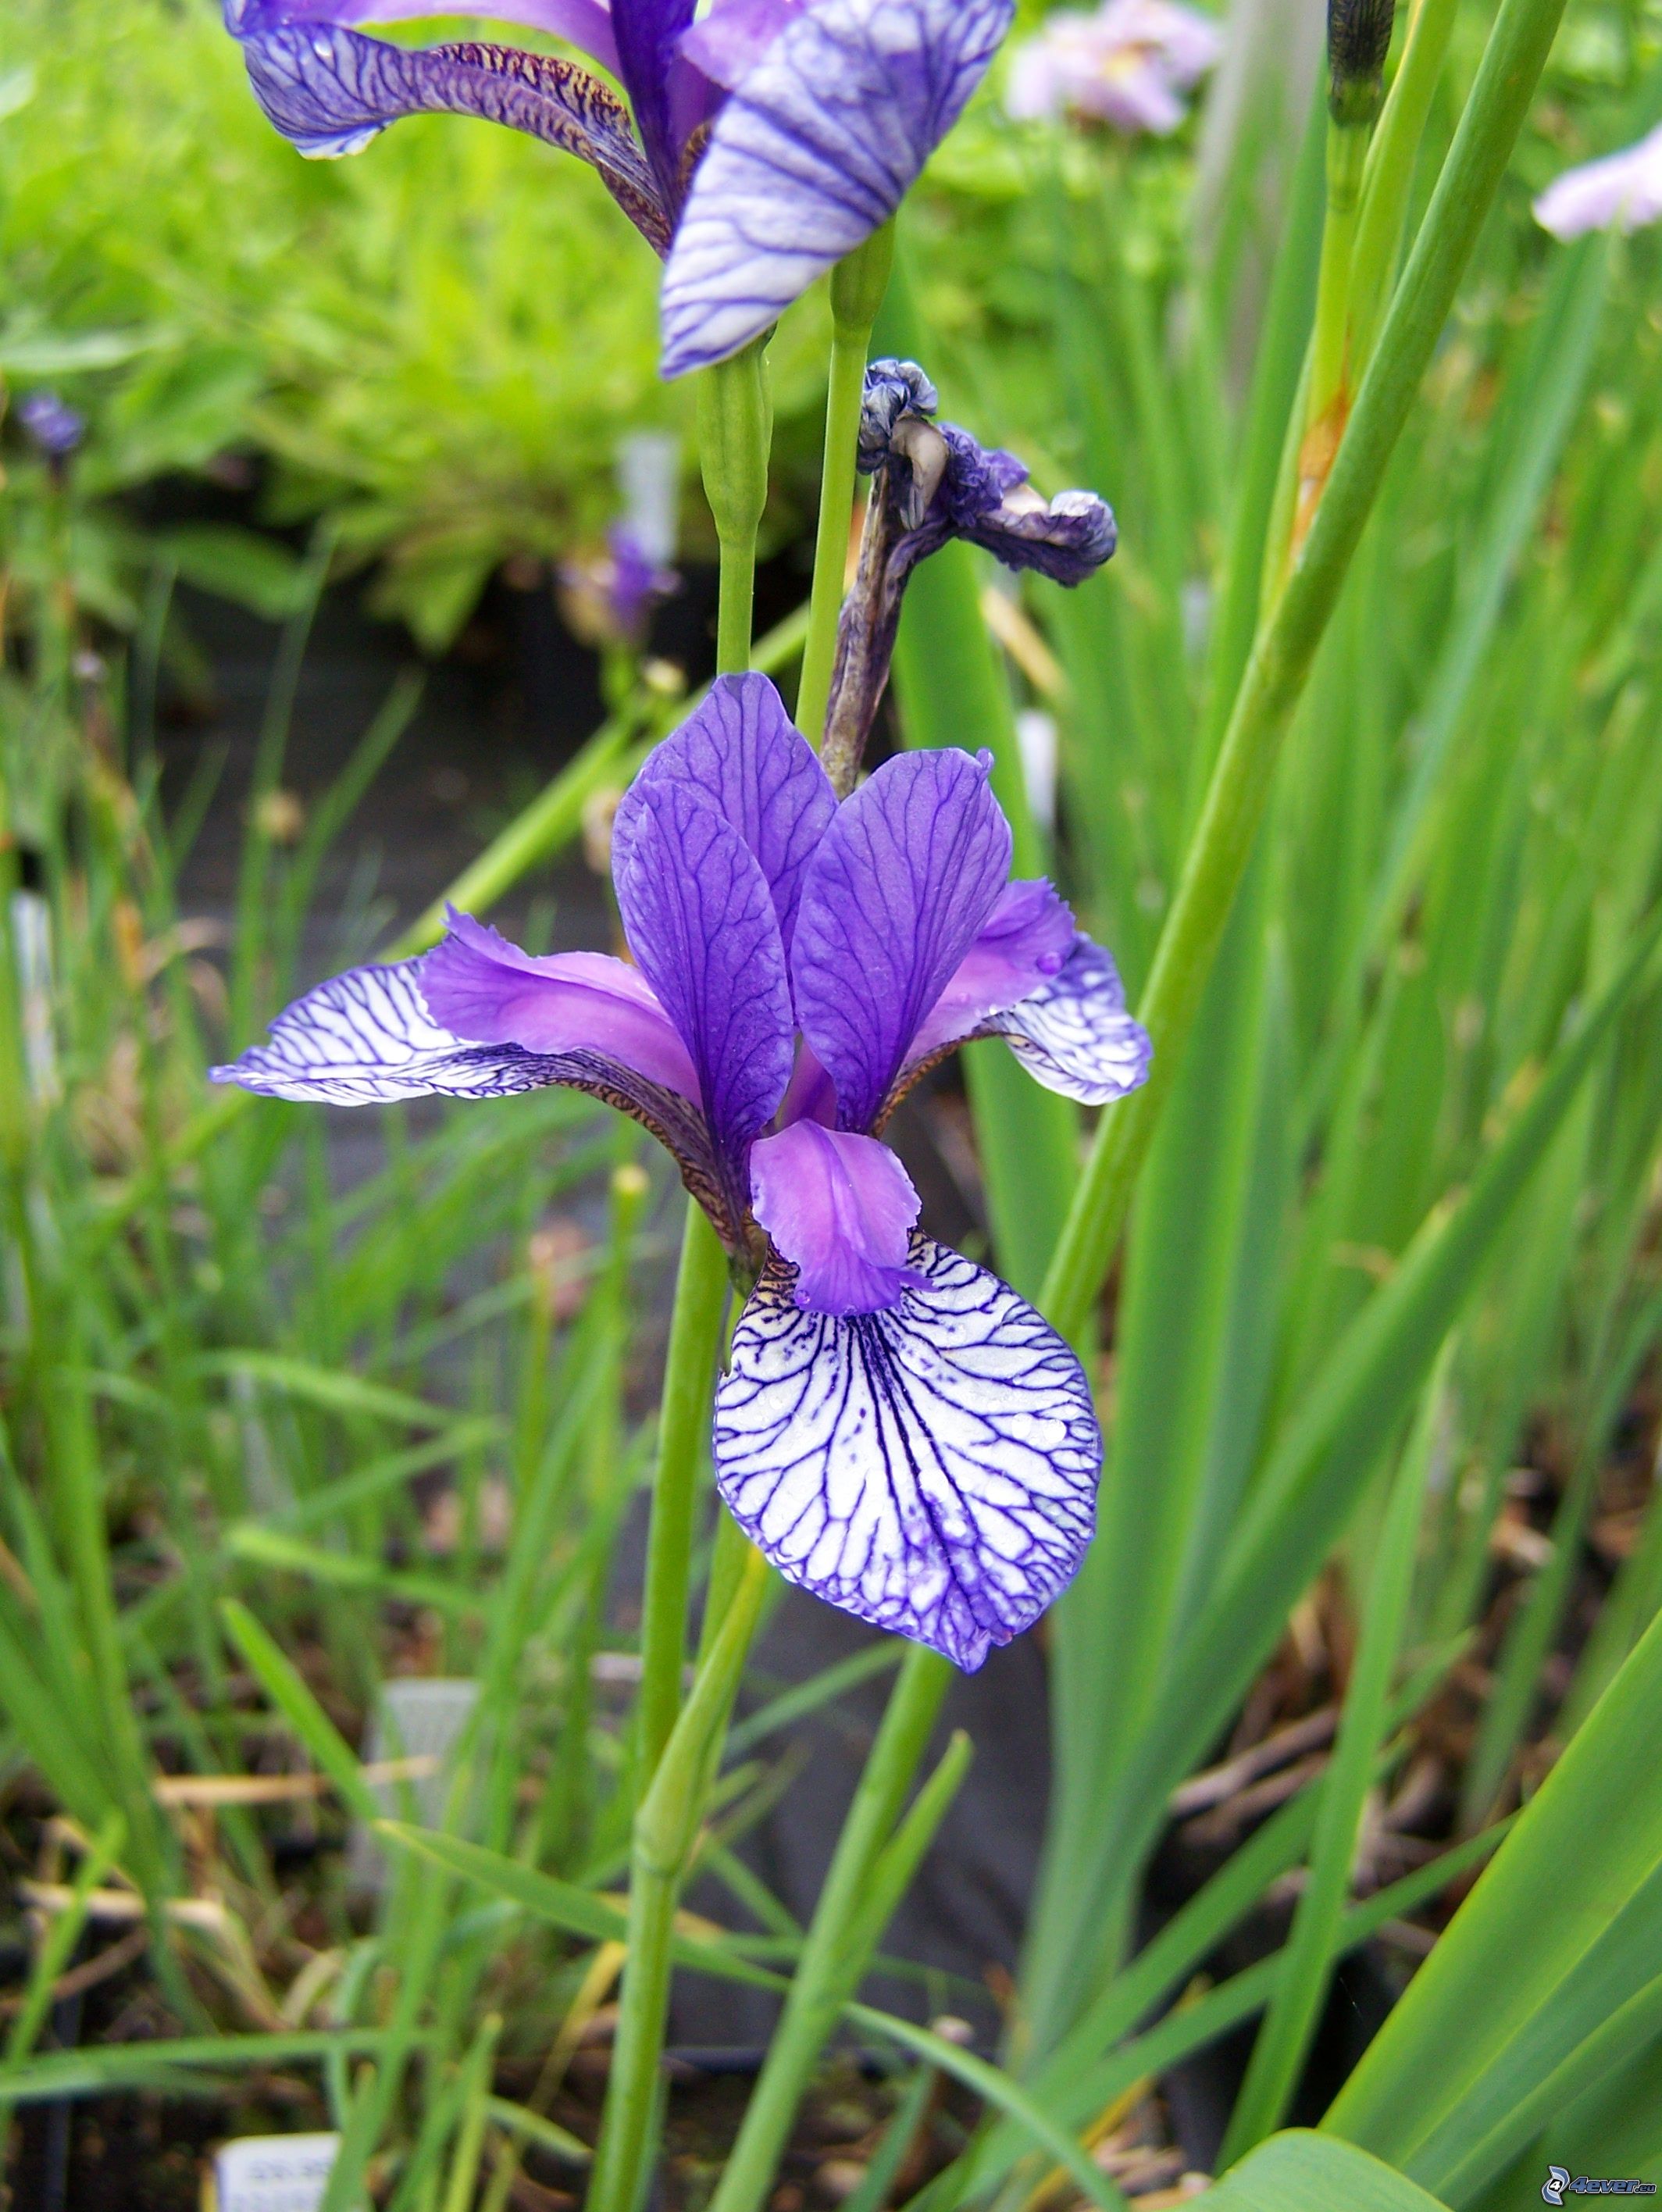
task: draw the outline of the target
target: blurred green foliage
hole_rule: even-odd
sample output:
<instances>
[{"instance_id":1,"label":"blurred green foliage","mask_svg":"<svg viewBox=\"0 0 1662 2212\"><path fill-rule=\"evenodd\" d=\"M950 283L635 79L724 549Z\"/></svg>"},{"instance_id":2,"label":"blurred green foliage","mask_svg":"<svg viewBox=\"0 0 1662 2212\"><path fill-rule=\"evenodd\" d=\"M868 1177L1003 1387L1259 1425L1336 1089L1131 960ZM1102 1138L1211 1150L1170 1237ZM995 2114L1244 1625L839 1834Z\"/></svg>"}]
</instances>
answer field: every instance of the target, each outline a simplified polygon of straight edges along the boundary
<instances>
[{"instance_id":1,"label":"blurred green foliage","mask_svg":"<svg viewBox=\"0 0 1662 2212\"><path fill-rule=\"evenodd\" d=\"M494 567L515 554L549 559L604 530L614 510L614 454L631 428L689 423L690 393L657 377L656 264L586 167L519 135L469 120L423 117L397 125L357 159L305 162L263 120L236 52L208 0L20 0L9 9L0 112L0 372L18 392L50 381L94 419L82 481L88 494L128 489L173 471L226 472L227 456L260 456L272 464L264 513L276 522L333 511L344 558L381 562L371 602L436 648L455 634ZM795 528L816 456L822 330L814 308L795 316L773 358L783 460L776 536ZM112 574L106 611L121 611Z\"/></svg>"}]
</instances>

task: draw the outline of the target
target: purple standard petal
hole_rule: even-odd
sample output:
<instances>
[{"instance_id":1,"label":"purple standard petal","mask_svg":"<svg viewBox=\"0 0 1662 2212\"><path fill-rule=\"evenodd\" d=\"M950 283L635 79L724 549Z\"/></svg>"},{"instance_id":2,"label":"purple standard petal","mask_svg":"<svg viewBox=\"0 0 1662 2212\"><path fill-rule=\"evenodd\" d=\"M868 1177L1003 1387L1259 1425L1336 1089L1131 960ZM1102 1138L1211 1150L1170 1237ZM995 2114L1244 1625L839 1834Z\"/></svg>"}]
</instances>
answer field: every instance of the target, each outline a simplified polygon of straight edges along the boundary
<instances>
[{"instance_id":1,"label":"purple standard petal","mask_svg":"<svg viewBox=\"0 0 1662 2212\"><path fill-rule=\"evenodd\" d=\"M596 1051L695 1103L699 1096L699 1077L686 1048L646 979L626 962L585 951L541 957L526 954L487 926L450 909L450 934L422 961L421 992L434 1018L459 1038L474 1044L514 1044L535 1054Z\"/></svg>"},{"instance_id":2,"label":"purple standard petal","mask_svg":"<svg viewBox=\"0 0 1662 2212\"><path fill-rule=\"evenodd\" d=\"M754 1146L750 1163L753 1211L782 1257L796 1269L794 1295L798 1305L833 1315L865 1314L886 1309L923 1280L907 1266L909 1237L922 1204L900 1160L875 1139L833 1130L804 1119Z\"/></svg>"},{"instance_id":3,"label":"purple standard petal","mask_svg":"<svg viewBox=\"0 0 1662 2212\"><path fill-rule=\"evenodd\" d=\"M543 1054L510 1042L472 1043L436 1021L424 994L428 955L395 964L360 968L320 985L287 1008L271 1024L269 1042L209 1072L211 1079L280 1098L348 1106L395 1102L432 1094L468 1099L498 1097L555 1085L578 1089L640 1121L675 1157L687 1186L735 1237L738 1217L725 1218L702 1114L676 1093L603 1052L586 1048Z\"/></svg>"},{"instance_id":4,"label":"purple standard petal","mask_svg":"<svg viewBox=\"0 0 1662 2212\"><path fill-rule=\"evenodd\" d=\"M779 1108L792 1070L793 1024L779 930L767 880L755 855L707 799L668 776L634 786L619 809L613 878L630 948L691 1054L721 1171L724 1194L734 1221L743 1220L749 1201L747 1147Z\"/></svg>"},{"instance_id":5,"label":"purple standard petal","mask_svg":"<svg viewBox=\"0 0 1662 2212\"><path fill-rule=\"evenodd\" d=\"M342 24L385 23L432 16L435 13L481 16L539 29L577 46L604 68L616 71L617 58L610 11L601 0L478 0L436 10L433 0L226 0L227 25L236 35L245 35L288 21Z\"/></svg>"},{"instance_id":6,"label":"purple standard petal","mask_svg":"<svg viewBox=\"0 0 1662 2212\"><path fill-rule=\"evenodd\" d=\"M731 90L757 64L779 33L803 13L810 0L715 0L708 14L685 35L681 43L681 53L713 82Z\"/></svg>"},{"instance_id":7,"label":"purple standard petal","mask_svg":"<svg viewBox=\"0 0 1662 2212\"><path fill-rule=\"evenodd\" d=\"M470 43L416 49L400 47L332 24L279 22L240 34L252 85L269 119L304 155L322 159L355 153L397 119L421 112L479 116L526 132L591 163L622 209L658 251L666 251L671 226L657 183L631 132L627 110L598 81L569 63L510 48Z\"/></svg>"},{"instance_id":8,"label":"purple standard petal","mask_svg":"<svg viewBox=\"0 0 1662 2212\"><path fill-rule=\"evenodd\" d=\"M1078 938L1071 910L1047 880L1040 878L1008 884L964 959L921 1024L908 1055L909 1062L920 1062L974 1033L991 1017L1012 1008L1058 974Z\"/></svg>"},{"instance_id":9,"label":"purple standard petal","mask_svg":"<svg viewBox=\"0 0 1662 2212\"><path fill-rule=\"evenodd\" d=\"M788 960L805 870L837 809L835 799L819 760L792 723L773 684L763 675L719 677L697 713L650 754L633 787L635 793L672 781L716 808L759 862L770 890ZM636 809L626 799L614 830L614 854L627 855Z\"/></svg>"},{"instance_id":10,"label":"purple standard petal","mask_svg":"<svg viewBox=\"0 0 1662 2212\"><path fill-rule=\"evenodd\" d=\"M786 1577L864 1620L932 1646L967 1671L1031 1625L1075 1574L1091 1534L1102 1443L1086 1376L1069 1346L1000 1280L940 1244L914 1235L909 1257L920 1281L887 1311L842 1319L805 1310L795 1302L789 1268L769 1266L735 1332L730 1370L716 1391L713 1449L717 1484L739 1524Z\"/></svg>"},{"instance_id":11,"label":"purple standard petal","mask_svg":"<svg viewBox=\"0 0 1662 2212\"><path fill-rule=\"evenodd\" d=\"M1153 1054L1149 1034L1127 1011L1124 989L1109 953L1081 934L1060 971L1008 1011L994 1016L985 1024L983 1034L1003 1035L1029 1073L1044 1086L1089 1105L1105 1105L1127 1095L1145 1081Z\"/></svg>"},{"instance_id":12,"label":"purple standard petal","mask_svg":"<svg viewBox=\"0 0 1662 2212\"><path fill-rule=\"evenodd\" d=\"M1008 877L1011 844L1010 829L988 786L990 757L936 750L887 762L839 811L809 867L798 915L792 962L795 1000L803 1031L836 1087L839 1125L845 1129L869 1130L925 1017L950 980L991 914Z\"/></svg>"},{"instance_id":13,"label":"purple standard petal","mask_svg":"<svg viewBox=\"0 0 1662 2212\"><path fill-rule=\"evenodd\" d=\"M662 301L664 374L673 377L725 358L759 335L819 276L873 233L892 216L978 85L1013 18L1014 0L816 0L775 37L723 106L696 173L668 264Z\"/></svg>"},{"instance_id":14,"label":"purple standard petal","mask_svg":"<svg viewBox=\"0 0 1662 2212\"><path fill-rule=\"evenodd\" d=\"M697 0L613 0L611 16L620 75L628 95L645 148L665 207L675 210L681 194L680 152L671 119L670 76L682 38L692 24Z\"/></svg>"}]
</instances>

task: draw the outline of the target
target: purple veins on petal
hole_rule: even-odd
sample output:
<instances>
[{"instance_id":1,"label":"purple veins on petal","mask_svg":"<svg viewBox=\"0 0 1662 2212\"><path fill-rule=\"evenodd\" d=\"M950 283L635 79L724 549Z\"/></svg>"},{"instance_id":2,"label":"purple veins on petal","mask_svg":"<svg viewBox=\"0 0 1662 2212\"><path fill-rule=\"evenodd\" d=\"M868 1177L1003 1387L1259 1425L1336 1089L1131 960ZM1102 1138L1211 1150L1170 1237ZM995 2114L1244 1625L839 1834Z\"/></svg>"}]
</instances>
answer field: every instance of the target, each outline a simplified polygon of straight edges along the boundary
<instances>
[{"instance_id":1,"label":"purple veins on petal","mask_svg":"<svg viewBox=\"0 0 1662 2212\"><path fill-rule=\"evenodd\" d=\"M1028 1073L1045 1087L1091 1106L1106 1105L1131 1093L1147 1079L1153 1048L1148 1033L1127 1010L1124 988L1108 951L1081 934L1060 970L1015 1006L986 1021L985 1031L1003 1036Z\"/></svg>"},{"instance_id":2,"label":"purple veins on petal","mask_svg":"<svg viewBox=\"0 0 1662 2212\"><path fill-rule=\"evenodd\" d=\"M699 1078L685 1045L644 976L625 962L601 954L581 951L539 957L528 955L491 928L452 909L448 935L421 963L420 988L433 1018L458 1037L474 1044L515 1044L533 1054L595 1051L692 1100L699 1098Z\"/></svg>"},{"instance_id":3,"label":"purple veins on petal","mask_svg":"<svg viewBox=\"0 0 1662 2212\"><path fill-rule=\"evenodd\" d=\"M446 7L444 14L484 16L494 21L517 22L568 40L608 70L616 70L617 58L610 9L602 0L488 0L488 5L473 0L473 4ZM323 22L352 26L367 23L386 23L432 16L436 12L432 0L228 0L225 9L227 28L244 36L281 22Z\"/></svg>"},{"instance_id":4,"label":"purple veins on petal","mask_svg":"<svg viewBox=\"0 0 1662 2212\"><path fill-rule=\"evenodd\" d=\"M722 107L693 184L668 264L663 298L664 374L674 377L725 358L761 334L815 279L889 220L977 87L1013 18L1015 0L816 0L775 35Z\"/></svg>"},{"instance_id":5,"label":"purple veins on petal","mask_svg":"<svg viewBox=\"0 0 1662 2212\"><path fill-rule=\"evenodd\" d=\"M697 712L651 753L633 787L636 793L673 781L719 811L755 856L769 886L786 956L790 953L804 872L836 809L835 797L818 758L793 725L773 684L765 676L750 674L719 678ZM614 857L626 855L635 809L626 800L614 831Z\"/></svg>"},{"instance_id":6,"label":"purple veins on petal","mask_svg":"<svg viewBox=\"0 0 1662 2212\"><path fill-rule=\"evenodd\" d=\"M779 929L767 881L754 854L707 799L668 776L635 783L619 808L614 852L614 883L630 950L691 1055L724 1178L724 1192L734 1220L743 1219L749 1195L743 1163L749 1142L776 1113L792 1073L793 1024Z\"/></svg>"},{"instance_id":7,"label":"purple veins on petal","mask_svg":"<svg viewBox=\"0 0 1662 2212\"><path fill-rule=\"evenodd\" d=\"M1058 973L1078 938L1071 910L1047 880L1040 878L1008 884L956 971L923 1021L908 1053L908 1061L922 1060L953 1042L969 1037L991 1017L1013 1007Z\"/></svg>"},{"instance_id":8,"label":"purple veins on petal","mask_svg":"<svg viewBox=\"0 0 1662 2212\"><path fill-rule=\"evenodd\" d=\"M590 162L627 215L658 252L667 251L671 225L655 179L632 133L626 108L597 79L563 60L507 47L464 42L418 50L397 46L331 23L278 21L240 35L252 85L270 121L306 155L325 159L354 153L400 118L425 112L478 116L525 131Z\"/></svg>"},{"instance_id":9,"label":"purple veins on petal","mask_svg":"<svg viewBox=\"0 0 1662 2212\"><path fill-rule=\"evenodd\" d=\"M598 1049L535 1052L511 1042L480 1044L458 1036L435 1018L423 991L429 955L399 963L360 968L319 985L286 1009L271 1024L269 1042L209 1072L210 1079L284 1099L348 1106L389 1103L434 1095L468 1099L499 1097L555 1085L576 1089L637 1119L673 1154L687 1186L732 1242L740 1217L726 1208L701 1112L684 1097Z\"/></svg>"},{"instance_id":10,"label":"purple veins on petal","mask_svg":"<svg viewBox=\"0 0 1662 2212\"><path fill-rule=\"evenodd\" d=\"M1102 1443L1086 1376L1072 1351L1039 1315L998 1279L931 1239L913 1235L910 1261L921 1281L886 1311L841 1318L804 1310L794 1299L790 1269L776 1263L765 1273L735 1334L730 1370L716 1392L714 1459L718 1486L740 1525L786 1578L862 1619L933 1647L967 1671L1031 1625L1076 1573L1092 1532Z\"/></svg>"},{"instance_id":11,"label":"purple veins on petal","mask_svg":"<svg viewBox=\"0 0 1662 2212\"><path fill-rule=\"evenodd\" d=\"M619 73L627 89L649 162L666 208L676 209L680 197L680 148L676 141L670 111L670 78L682 40L692 23L697 0L614 0L611 13Z\"/></svg>"},{"instance_id":12,"label":"purple veins on petal","mask_svg":"<svg viewBox=\"0 0 1662 2212\"><path fill-rule=\"evenodd\" d=\"M792 965L796 1006L803 1031L835 1086L841 1128L869 1130L926 1013L953 976L991 915L1008 878L1011 845L1010 828L988 785L990 758L943 749L886 762L839 810L809 866L798 919Z\"/></svg>"},{"instance_id":13,"label":"purple veins on petal","mask_svg":"<svg viewBox=\"0 0 1662 2212\"><path fill-rule=\"evenodd\" d=\"M919 1287L923 1279L908 1266L909 1237L922 1207L917 1193L897 1157L876 1139L828 1128L805 1119L755 1145L750 1162L753 1211L780 1255L796 1269L794 1296L798 1305L834 1315L865 1314L894 1305L907 1287Z\"/></svg>"}]
</instances>

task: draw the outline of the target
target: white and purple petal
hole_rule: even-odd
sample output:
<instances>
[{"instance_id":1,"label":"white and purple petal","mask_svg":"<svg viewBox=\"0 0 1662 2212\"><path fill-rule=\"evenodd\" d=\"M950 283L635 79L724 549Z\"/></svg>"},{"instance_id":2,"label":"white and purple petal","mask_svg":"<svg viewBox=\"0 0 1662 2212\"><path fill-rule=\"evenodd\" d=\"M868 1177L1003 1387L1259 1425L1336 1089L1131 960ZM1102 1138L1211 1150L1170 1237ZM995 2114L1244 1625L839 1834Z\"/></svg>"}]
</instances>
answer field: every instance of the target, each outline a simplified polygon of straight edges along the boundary
<instances>
[{"instance_id":1,"label":"white and purple petal","mask_svg":"<svg viewBox=\"0 0 1662 2212\"><path fill-rule=\"evenodd\" d=\"M805 871L836 810L836 799L820 760L792 722L770 679L755 673L719 678L695 713L650 754L617 815L613 840L614 858L627 854L639 804L635 795L664 781L676 781L714 807L734 829L756 859L770 889L788 960Z\"/></svg>"},{"instance_id":2,"label":"white and purple petal","mask_svg":"<svg viewBox=\"0 0 1662 2212\"><path fill-rule=\"evenodd\" d=\"M1533 204L1536 220L1561 240L1571 240L1595 229L1635 230L1662 219L1662 125L1635 144L1610 155L1562 173Z\"/></svg>"},{"instance_id":3,"label":"white and purple petal","mask_svg":"<svg viewBox=\"0 0 1662 2212\"><path fill-rule=\"evenodd\" d=\"M714 1462L719 1489L742 1528L786 1577L864 1620L931 1646L967 1671L1032 1624L1076 1573L1092 1532L1102 1442L1086 1376L1071 1348L999 1279L932 1240L914 1235L910 1263L921 1280L887 1311L843 1318L807 1311L795 1302L790 1269L774 1263L763 1276L734 1335L730 1369L715 1395Z\"/></svg>"},{"instance_id":4,"label":"white and purple petal","mask_svg":"<svg viewBox=\"0 0 1662 2212\"><path fill-rule=\"evenodd\" d=\"M630 130L628 112L614 94L587 72L553 57L471 42L415 49L396 46L331 22L278 21L239 32L252 88L272 125L308 157L330 158L356 152L394 121L418 112L446 112L481 117L528 133L591 163L622 210L658 252L667 250L671 226L660 189Z\"/></svg>"},{"instance_id":5,"label":"white and purple petal","mask_svg":"<svg viewBox=\"0 0 1662 2212\"><path fill-rule=\"evenodd\" d=\"M897 1157L876 1139L828 1128L806 1118L755 1144L749 1157L753 1212L781 1256L796 1269L794 1295L798 1304L834 1316L870 1313L893 1306L907 1288L921 1283L908 1264L909 1237L922 1207L919 1195Z\"/></svg>"},{"instance_id":6,"label":"white and purple petal","mask_svg":"<svg viewBox=\"0 0 1662 2212\"><path fill-rule=\"evenodd\" d=\"M1046 878L1016 880L1007 885L962 962L921 1024L907 1054L908 1064L935 1057L944 1048L970 1036L992 1018L1017 1005L1059 973L1078 938L1071 910Z\"/></svg>"},{"instance_id":7,"label":"white and purple petal","mask_svg":"<svg viewBox=\"0 0 1662 2212\"><path fill-rule=\"evenodd\" d=\"M630 950L691 1055L734 1219L742 1219L749 1199L745 1160L749 1145L777 1112L792 1073L794 1027L779 929L767 879L754 854L713 805L676 779L666 777L632 787L618 813L627 834L614 852L614 882Z\"/></svg>"},{"instance_id":8,"label":"white and purple petal","mask_svg":"<svg viewBox=\"0 0 1662 2212\"><path fill-rule=\"evenodd\" d=\"M986 1020L980 1033L1002 1035L1030 1074L1045 1087L1091 1106L1106 1105L1129 1094L1146 1080L1153 1053L1149 1034L1127 1010L1125 992L1112 957L1105 950L1081 933L1060 970L1013 1007Z\"/></svg>"},{"instance_id":9,"label":"white and purple petal","mask_svg":"<svg viewBox=\"0 0 1662 2212\"><path fill-rule=\"evenodd\" d=\"M1015 0L817 0L776 34L723 106L696 173L668 263L662 303L664 374L673 377L725 358L763 332L813 280L878 229L895 212L979 84L1013 18Z\"/></svg>"},{"instance_id":10,"label":"white and purple petal","mask_svg":"<svg viewBox=\"0 0 1662 2212\"><path fill-rule=\"evenodd\" d=\"M946 749L906 755L886 763L840 808L808 867L792 957L795 1003L802 1030L836 1087L840 1127L869 1130L925 1017L951 979L991 915L1008 879L1011 833L988 783L991 758Z\"/></svg>"},{"instance_id":11,"label":"white and purple petal","mask_svg":"<svg viewBox=\"0 0 1662 2212\"><path fill-rule=\"evenodd\" d=\"M388 1103L434 1095L462 1099L496 1098L554 1085L577 1089L640 1121L674 1156L688 1189L712 1213L731 1239L737 1237L738 1218L725 1205L702 1115L688 1100L602 1051L586 1048L541 1054L509 1042L481 1045L459 1036L435 1019L423 993L423 972L428 955L396 963L364 966L324 982L291 1005L271 1023L268 1042L209 1072L212 1080L282 1099L346 1106Z\"/></svg>"}]
</instances>

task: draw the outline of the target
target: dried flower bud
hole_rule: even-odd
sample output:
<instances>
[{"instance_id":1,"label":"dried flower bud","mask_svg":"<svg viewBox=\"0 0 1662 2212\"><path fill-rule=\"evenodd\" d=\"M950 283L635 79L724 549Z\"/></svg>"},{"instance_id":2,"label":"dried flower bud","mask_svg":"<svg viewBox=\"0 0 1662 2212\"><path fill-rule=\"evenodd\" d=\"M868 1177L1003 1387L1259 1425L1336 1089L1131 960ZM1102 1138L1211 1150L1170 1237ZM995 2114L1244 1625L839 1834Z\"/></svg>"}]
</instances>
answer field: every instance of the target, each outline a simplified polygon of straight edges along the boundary
<instances>
[{"instance_id":1,"label":"dried flower bud","mask_svg":"<svg viewBox=\"0 0 1662 2212\"><path fill-rule=\"evenodd\" d=\"M1329 0L1327 27L1330 114L1340 124L1355 126L1369 125L1378 112L1383 93L1383 69L1391 42L1394 21L1394 0Z\"/></svg>"}]
</instances>

